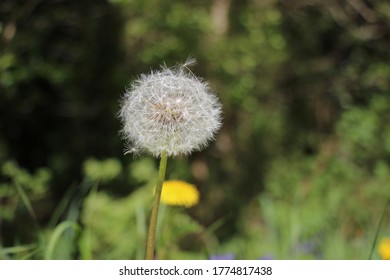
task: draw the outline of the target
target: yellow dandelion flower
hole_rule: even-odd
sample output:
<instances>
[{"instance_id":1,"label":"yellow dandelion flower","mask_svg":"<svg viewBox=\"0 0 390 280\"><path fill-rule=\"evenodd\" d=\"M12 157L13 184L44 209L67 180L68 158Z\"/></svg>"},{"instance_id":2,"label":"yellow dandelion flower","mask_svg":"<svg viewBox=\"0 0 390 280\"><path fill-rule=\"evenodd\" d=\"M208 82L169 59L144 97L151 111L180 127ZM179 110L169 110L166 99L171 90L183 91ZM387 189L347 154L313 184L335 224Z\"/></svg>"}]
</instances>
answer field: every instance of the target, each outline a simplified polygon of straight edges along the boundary
<instances>
[{"instance_id":1,"label":"yellow dandelion flower","mask_svg":"<svg viewBox=\"0 0 390 280\"><path fill-rule=\"evenodd\" d=\"M379 245L379 247L378 249L380 257L384 260L390 260L390 237L386 237L382 239Z\"/></svg>"},{"instance_id":2,"label":"yellow dandelion flower","mask_svg":"<svg viewBox=\"0 0 390 280\"><path fill-rule=\"evenodd\" d=\"M167 205L182 206L189 208L195 205L199 202L199 198L200 196L199 192L195 186L186 182L178 180L168 180L163 183L161 198L161 202Z\"/></svg>"}]
</instances>

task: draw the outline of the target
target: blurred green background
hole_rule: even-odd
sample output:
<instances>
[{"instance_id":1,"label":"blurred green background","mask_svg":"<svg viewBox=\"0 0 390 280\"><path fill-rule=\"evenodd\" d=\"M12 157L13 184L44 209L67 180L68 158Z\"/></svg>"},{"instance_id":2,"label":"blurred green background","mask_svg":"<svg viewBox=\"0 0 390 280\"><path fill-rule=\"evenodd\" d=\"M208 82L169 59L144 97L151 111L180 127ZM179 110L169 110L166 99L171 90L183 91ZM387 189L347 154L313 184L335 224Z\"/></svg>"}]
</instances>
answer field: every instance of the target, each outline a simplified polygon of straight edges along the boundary
<instances>
[{"instance_id":1,"label":"blurred green background","mask_svg":"<svg viewBox=\"0 0 390 280\"><path fill-rule=\"evenodd\" d=\"M201 193L201 203L189 209L162 205L158 232L157 259L201 259L231 257L238 259L369 259L378 259L377 246L381 238L390 235L390 206L384 207L390 195L390 2L377 0L320 1L234 0L191 1L169 0L1 0L0 8L0 259L142 259L147 225L158 161L147 156L138 158L123 154L123 142L118 135L121 125L117 117L120 99L127 86L141 74L160 67L164 63L169 66L184 62L189 56L196 58L198 63L191 71L207 80L223 105L223 126L216 139L207 149L187 157L170 159L168 163L167 178L184 180L196 185Z\"/></svg>"}]
</instances>

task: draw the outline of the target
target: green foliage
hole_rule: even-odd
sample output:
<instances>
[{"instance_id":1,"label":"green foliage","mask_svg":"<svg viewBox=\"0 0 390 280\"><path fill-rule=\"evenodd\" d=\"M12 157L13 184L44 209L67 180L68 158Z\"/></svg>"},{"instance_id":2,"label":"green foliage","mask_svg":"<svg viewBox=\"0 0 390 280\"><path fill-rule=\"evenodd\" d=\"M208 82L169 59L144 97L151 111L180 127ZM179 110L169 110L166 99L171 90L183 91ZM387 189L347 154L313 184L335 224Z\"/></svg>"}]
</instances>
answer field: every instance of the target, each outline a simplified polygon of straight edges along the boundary
<instances>
[{"instance_id":1,"label":"green foliage","mask_svg":"<svg viewBox=\"0 0 390 280\"><path fill-rule=\"evenodd\" d=\"M122 171L122 167L120 162L116 159L107 159L103 161L99 161L95 159L87 159L84 163L84 171L85 177L92 181L97 182L101 182L103 183L108 182L115 178L119 176Z\"/></svg>"},{"instance_id":2,"label":"green foliage","mask_svg":"<svg viewBox=\"0 0 390 280\"><path fill-rule=\"evenodd\" d=\"M316 162L312 160L305 160L290 162L285 160L277 163L269 174L266 184L266 191L251 202L249 206L245 208L238 220L239 226L239 233L223 245L221 250L235 253L238 259L256 259L265 256L271 256L276 259L368 259L371 247L376 248L374 235L385 236L390 228L389 220L384 220L382 226L378 228L379 221L382 214L386 217L390 214L390 209L383 210L384 205L390 197L390 188L388 187L389 173L387 173L385 182L382 178L372 177L359 167L350 162L337 158L332 158L325 162ZM371 205L363 208L362 205Z\"/></svg>"},{"instance_id":3,"label":"green foliage","mask_svg":"<svg viewBox=\"0 0 390 280\"><path fill-rule=\"evenodd\" d=\"M90 257L94 259L142 259L144 250L146 228L146 202L150 202L151 192L150 188L144 188L133 194L129 199L113 200L108 195L101 193L86 200L85 213L84 211L83 221L88 230L84 232L81 242L89 244L92 249L92 253ZM148 195L143 194L149 190ZM116 245L121 243L121 247Z\"/></svg>"},{"instance_id":4,"label":"green foliage","mask_svg":"<svg viewBox=\"0 0 390 280\"><path fill-rule=\"evenodd\" d=\"M376 95L371 100L367 107L354 107L348 110L343 113L338 124L338 133L343 142L343 149L347 156L358 163L363 164L373 169L377 164L381 164L389 158L390 154L390 129L388 125L390 118L389 114L390 110L390 104L387 96Z\"/></svg>"},{"instance_id":5,"label":"green foliage","mask_svg":"<svg viewBox=\"0 0 390 280\"><path fill-rule=\"evenodd\" d=\"M81 241L81 246L83 249L92 248L92 254L84 256L94 259L144 259L145 245L147 229L147 224L153 189L145 186L134 192L128 197L120 199L115 199L103 193L99 193L95 196L91 196L86 200L85 210L83 216L83 222L87 230L84 231ZM161 258L165 259L176 258L178 254L185 254L186 251L179 248L181 238L190 233L199 233L202 228L193 220L187 215L173 209L164 209L160 215L160 225L158 231L158 235L157 258ZM195 254L191 254L187 252L188 256L199 258L200 256ZM169 215L165 220L164 218L168 211Z\"/></svg>"},{"instance_id":6,"label":"green foliage","mask_svg":"<svg viewBox=\"0 0 390 280\"><path fill-rule=\"evenodd\" d=\"M154 185L156 179L157 171L150 159L143 159L130 164L129 169L130 179L143 182L141 187L134 191L129 196L118 199L103 192L92 192L84 202L83 213L81 219L84 229L80 241L80 251L83 259L144 259L145 245L148 222L148 217L153 195ZM181 241L191 234L200 234L204 231L201 225L178 208L173 208L162 205L160 211L160 215L158 227L158 247L157 258L176 258L179 254L188 258L200 258L199 253L205 254L204 242L199 238L199 247L195 252L181 249ZM104 164L104 162L96 162L95 164ZM87 160L86 164L91 163Z\"/></svg>"},{"instance_id":7,"label":"green foliage","mask_svg":"<svg viewBox=\"0 0 390 280\"><path fill-rule=\"evenodd\" d=\"M47 168L40 168L33 174L32 174L23 168L19 167L14 161L6 161L1 166L1 174L6 180L0 184L0 200L4 201L1 207L1 219L7 220L11 220L15 218L16 208L21 205L24 205L30 216L35 219L36 218L31 205L31 201L37 201L43 198L47 193L48 186L51 178L51 171Z\"/></svg>"}]
</instances>

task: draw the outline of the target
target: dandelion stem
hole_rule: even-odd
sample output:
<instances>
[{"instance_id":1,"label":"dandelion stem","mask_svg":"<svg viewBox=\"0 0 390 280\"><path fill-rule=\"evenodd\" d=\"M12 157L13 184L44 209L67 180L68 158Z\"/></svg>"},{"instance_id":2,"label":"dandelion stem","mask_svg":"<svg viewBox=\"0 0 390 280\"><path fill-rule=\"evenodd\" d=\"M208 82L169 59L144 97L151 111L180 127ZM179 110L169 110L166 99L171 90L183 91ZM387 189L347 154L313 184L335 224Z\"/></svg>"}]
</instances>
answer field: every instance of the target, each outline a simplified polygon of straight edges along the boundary
<instances>
[{"instance_id":1,"label":"dandelion stem","mask_svg":"<svg viewBox=\"0 0 390 280\"><path fill-rule=\"evenodd\" d=\"M167 152L162 152L160 162L158 179L155 192L150 219L150 222L148 232L146 248L146 260L152 260L154 257L154 252L156 240L156 233L158 213L159 208L162 189L163 184L165 177L166 168L168 155Z\"/></svg>"}]
</instances>

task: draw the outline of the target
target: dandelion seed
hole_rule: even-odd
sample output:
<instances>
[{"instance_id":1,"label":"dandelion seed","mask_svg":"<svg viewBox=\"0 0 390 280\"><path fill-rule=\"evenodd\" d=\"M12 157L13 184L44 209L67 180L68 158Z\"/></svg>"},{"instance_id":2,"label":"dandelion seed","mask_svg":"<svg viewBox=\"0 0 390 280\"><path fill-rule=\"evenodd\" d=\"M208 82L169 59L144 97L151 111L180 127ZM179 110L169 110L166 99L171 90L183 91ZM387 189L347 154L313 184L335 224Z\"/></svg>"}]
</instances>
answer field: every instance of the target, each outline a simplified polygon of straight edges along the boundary
<instances>
[{"instance_id":1,"label":"dandelion seed","mask_svg":"<svg viewBox=\"0 0 390 280\"><path fill-rule=\"evenodd\" d=\"M123 124L122 135L127 142L127 154L135 151L145 152L157 157L164 151L170 156L176 156L182 154L189 154L194 151L203 149L213 137L221 125L221 106L216 96L211 92L207 83L202 81L193 74L189 69L195 60L190 60L182 65L172 68L162 67L161 71L153 71L147 75L143 75L131 85L130 89L126 91L122 101L119 116Z\"/></svg>"}]
</instances>

